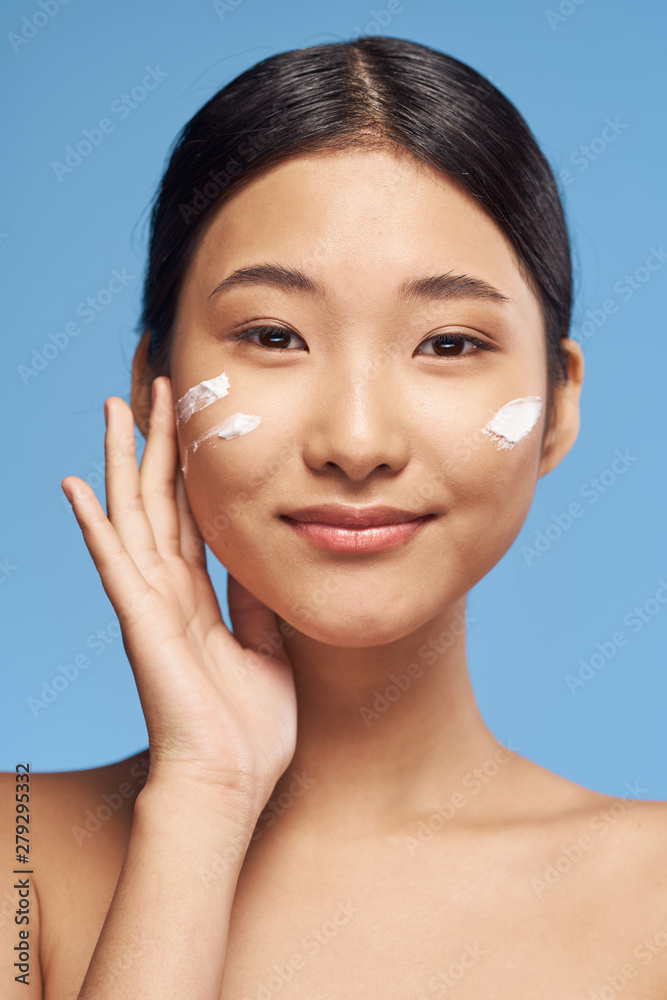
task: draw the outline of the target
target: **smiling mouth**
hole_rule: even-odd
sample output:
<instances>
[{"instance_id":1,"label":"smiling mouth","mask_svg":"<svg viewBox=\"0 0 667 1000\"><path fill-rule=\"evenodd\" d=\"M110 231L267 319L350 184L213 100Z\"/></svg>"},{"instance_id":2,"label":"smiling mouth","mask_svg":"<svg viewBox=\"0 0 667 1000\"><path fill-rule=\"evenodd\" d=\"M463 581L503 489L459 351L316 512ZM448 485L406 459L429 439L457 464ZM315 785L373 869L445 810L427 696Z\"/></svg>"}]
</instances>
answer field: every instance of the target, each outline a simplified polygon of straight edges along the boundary
<instances>
[{"instance_id":1,"label":"smiling mouth","mask_svg":"<svg viewBox=\"0 0 667 1000\"><path fill-rule=\"evenodd\" d=\"M313 514L308 514L309 520L304 520L286 515L280 515L280 519L305 540L316 546L327 550L348 553L365 553L381 551L394 548L406 543L418 533L424 524L432 520L437 515L429 514L381 523L366 524L332 523L325 522L323 514L321 521L313 520ZM379 515L370 515L370 520L377 520ZM394 512L394 518L401 512ZM363 512L358 518L364 519Z\"/></svg>"}]
</instances>

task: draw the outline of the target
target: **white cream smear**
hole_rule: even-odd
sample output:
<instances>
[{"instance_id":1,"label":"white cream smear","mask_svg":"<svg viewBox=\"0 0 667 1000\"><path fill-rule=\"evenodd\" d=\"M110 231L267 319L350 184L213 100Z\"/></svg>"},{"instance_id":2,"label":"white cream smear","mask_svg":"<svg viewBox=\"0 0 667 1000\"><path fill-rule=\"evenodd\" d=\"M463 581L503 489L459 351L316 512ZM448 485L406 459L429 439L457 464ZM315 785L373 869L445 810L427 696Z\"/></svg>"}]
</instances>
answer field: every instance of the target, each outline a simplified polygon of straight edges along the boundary
<instances>
[{"instance_id":1,"label":"white cream smear","mask_svg":"<svg viewBox=\"0 0 667 1000\"><path fill-rule=\"evenodd\" d=\"M537 422L542 408L542 398L537 396L530 396L512 400L499 409L483 429L483 433L492 438L496 444L498 450L506 450L512 448L530 432Z\"/></svg>"},{"instance_id":2,"label":"white cream smear","mask_svg":"<svg viewBox=\"0 0 667 1000\"><path fill-rule=\"evenodd\" d=\"M193 414L227 395L231 384L224 370L219 376L201 382L188 390L176 403L177 420L178 424L187 422ZM188 453L190 449L194 452L203 441L214 436L230 439L243 435L253 430L260 424L261 416L236 412L217 425L198 437L186 447L185 465L180 468L186 475Z\"/></svg>"},{"instance_id":3,"label":"white cream smear","mask_svg":"<svg viewBox=\"0 0 667 1000\"><path fill-rule=\"evenodd\" d=\"M177 421L184 424L193 414L228 394L230 383L224 371L219 375L211 379L203 381L188 390L176 403Z\"/></svg>"},{"instance_id":4,"label":"white cream smear","mask_svg":"<svg viewBox=\"0 0 667 1000\"><path fill-rule=\"evenodd\" d=\"M243 435L254 429L259 425L261 418L257 415L249 415L238 412L228 417L223 423L205 433L193 442L193 449L195 451L200 441L216 434L221 437L228 439Z\"/></svg>"},{"instance_id":5,"label":"white cream smear","mask_svg":"<svg viewBox=\"0 0 667 1000\"><path fill-rule=\"evenodd\" d=\"M200 443L214 436L229 439L243 435L255 429L261 421L261 417L257 415L249 415L238 412L233 414L220 424L208 430L193 441L186 450L186 465L180 468L185 476L187 469L187 461L189 450L196 451Z\"/></svg>"}]
</instances>

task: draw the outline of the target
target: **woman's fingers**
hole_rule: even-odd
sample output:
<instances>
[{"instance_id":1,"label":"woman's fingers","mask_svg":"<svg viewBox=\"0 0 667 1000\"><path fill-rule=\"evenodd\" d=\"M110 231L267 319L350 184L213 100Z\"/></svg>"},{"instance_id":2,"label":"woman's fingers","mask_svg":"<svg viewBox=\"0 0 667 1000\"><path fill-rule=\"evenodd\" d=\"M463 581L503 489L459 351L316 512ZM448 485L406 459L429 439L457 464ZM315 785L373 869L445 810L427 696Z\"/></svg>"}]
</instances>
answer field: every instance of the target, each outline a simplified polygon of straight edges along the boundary
<instances>
[{"instance_id":1,"label":"woman's fingers","mask_svg":"<svg viewBox=\"0 0 667 1000\"><path fill-rule=\"evenodd\" d=\"M121 626L133 621L149 608L153 591L122 542L103 510L92 488L76 476L67 476L61 481L61 486L71 503L85 542L102 581L105 591L118 615Z\"/></svg>"},{"instance_id":2,"label":"woman's fingers","mask_svg":"<svg viewBox=\"0 0 667 1000\"><path fill-rule=\"evenodd\" d=\"M111 396L105 402L105 414L107 429L105 437L106 487L108 518L124 548L130 553L137 567L142 571L156 564L161 559L150 522L144 508L137 462L134 429L134 417L131 409L126 402L119 397Z\"/></svg>"},{"instance_id":3,"label":"woman's fingers","mask_svg":"<svg viewBox=\"0 0 667 1000\"><path fill-rule=\"evenodd\" d=\"M166 376L158 376L153 383L155 395L151 411L147 441L139 470L140 486L146 512L150 521L158 550L162 557L179 556L192 564L206 569L205 544L191 511L179 463L174 401L170 379Z\"/></svg>"},{"instance_id":4,"label":"woman's fingers","mask_svg":"<svg viewBox=\"0 0 667 1000\"><path fill-rule=\"evenodd\" d=\"M153 397L148 434L139 470L140 489L144 507L152 529L158 551L163 558L175 556L181 557L179 514L175 494L175 477L178 453L176 437L174 411L170 380L164 375L153 380Z\"/></svg>"},{"instance_id":5,"label":"woman's fingers","mask_svg":"<svg viewBox=\"0 0 667 1000\"><path fill-rule=\"evenodd\" d=\"M267 635L279 635L276 631L277 621L275 613L256 597L229 572L227 594L230 617L233 628L233 635L243 648L256 651L267 642ZM281 640L277 645L273 643L273 656L282 661L289 662Z\"/></svg>"},{"instance_id":6,"label":"woman's fingers","mask_svg":"<svg viewBox=\"0 0 667 1000\"><path fill-rule=\"evenodd\" d=\"M193 517L186 491L182 472L180 466L175 471L175 494L180 526L180 546L182 557L192 564L207 569L207 564L205 546L205 542Z\"/></svg>"}]
</instances>

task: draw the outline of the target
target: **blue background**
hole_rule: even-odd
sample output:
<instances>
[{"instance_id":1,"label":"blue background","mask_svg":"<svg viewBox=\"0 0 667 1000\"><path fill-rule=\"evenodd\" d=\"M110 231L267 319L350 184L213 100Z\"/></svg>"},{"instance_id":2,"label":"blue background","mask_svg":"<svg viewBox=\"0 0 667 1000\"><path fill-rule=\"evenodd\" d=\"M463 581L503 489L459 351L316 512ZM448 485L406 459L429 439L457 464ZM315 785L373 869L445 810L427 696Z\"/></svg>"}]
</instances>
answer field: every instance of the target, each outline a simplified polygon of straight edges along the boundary
<instances>
[{"instance_id":1,"label":"blue background","mask_svg":"<svg viewBox=\"0 0 667 1000\"><path fill-rule=\"evenodd\" d=\"M666 671L667 605L650 603L667 572L665 541L665 265L641 271L652 250L667 242L664 172L667 132L660 84L667 11L663 4L591 0L558 3L408 0L392 15L383 0L339 0L334 4L237 0L220 14L212 2L68 2L25 40L12 39L40 9L37 0L13 1L2 10L2 73L13 95L5 114L4 200L0 243L9 298L2 347L4 469L0 585L3 638L1 770L27 758L37 772L99 766L133 754L148 744L141 707L110 604L59 482L70 473L90 481L104 507L104 399L113 394L128 399L147 235L147 208L179 129L216 90L253 63L275 52L353 37L359 33L386 34L423 42L467 62L494 82L522 112L559 178L573 244L576 294L573 327L583 339L587 369L582 400L582 431L572 451L554 472L540 480L529 519L511 550L470 595L469 665L481 712L496 736L547 768L599 791L622 795L626 782L638 782L646 798L667 799ZM81 163L58 179L52 165L106 116L115 126ZM82 652L91 662L46 708L33 712L29 701ZM109 109L121 94L140 84L148 65L168 74L124 119ZM81 329L28 383L19 372L71 321ZM572 691L566 680L620 629L629 639ZM89 323L77 311L78 304L106 287L115 268L128 283ZM212 580L224 602L226 573L209 553ZM648 601L647 621L635 630L623 618ZM621 475L609 471L617 449L633 457ZM600 138L609 117L620 134L608 142ZM576 501L582 513L569 524L561 515ZM94 632L110 627L106 640L95 644ZM543 552L530 553L539 531Z\"/></svg>"}]
</instances>

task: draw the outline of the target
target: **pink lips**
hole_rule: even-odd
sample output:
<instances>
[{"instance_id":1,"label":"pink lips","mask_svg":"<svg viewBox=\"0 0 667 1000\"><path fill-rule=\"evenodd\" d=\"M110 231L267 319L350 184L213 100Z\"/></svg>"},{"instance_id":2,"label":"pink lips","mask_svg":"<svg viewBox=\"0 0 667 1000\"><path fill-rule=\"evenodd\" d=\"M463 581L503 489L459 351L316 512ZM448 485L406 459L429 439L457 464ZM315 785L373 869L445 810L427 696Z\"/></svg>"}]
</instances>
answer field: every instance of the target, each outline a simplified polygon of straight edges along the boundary
<instances>
[{"instance_id":1,"label":"pink lips","mask_svg":"<svg viewBox=\"0 0 667 1000\"><path fill-rule=\"evenodd\" d=\"M293 510L289 515L280 515L281 519L306 540L325 550L350 553L369 553L393 548L405 543L417 533L422 525L433 518L433 514L420 515L416 512L384 506L362 508L339 504L326 504Z\"/></svg>"}]
</instances>

